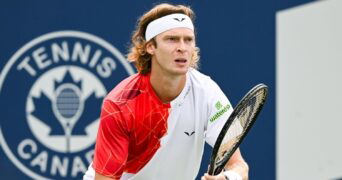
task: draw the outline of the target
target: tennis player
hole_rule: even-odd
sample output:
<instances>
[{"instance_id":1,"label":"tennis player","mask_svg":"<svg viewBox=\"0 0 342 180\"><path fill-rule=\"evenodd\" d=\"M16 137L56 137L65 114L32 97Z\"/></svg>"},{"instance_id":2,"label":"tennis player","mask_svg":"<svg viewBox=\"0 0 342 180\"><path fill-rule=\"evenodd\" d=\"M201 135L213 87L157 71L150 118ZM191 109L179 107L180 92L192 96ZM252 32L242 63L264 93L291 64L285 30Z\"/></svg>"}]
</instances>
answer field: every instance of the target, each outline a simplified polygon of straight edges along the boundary
<instances>
[{"instance_id":1,"label":"tennis player","mask_svg":"<svg viewBox=\"0 0 342 180\"><path fill-rule=\"evenodd\" d=\"M195 30L193 25L194 13L190 8L181 5L159 4L146 13L139 19L137 27L132 37L132 47L128 57L136 66L138 73L129 77L121 82L108 94L103 103L93 162L84 176L84 179L111 179L158 180L191 180L196 178L200 167L205 141L213 146L220 131L232 111L231 105L227 98L217 84L209 77L196 70L199 59L199 50L196 46ZM217 176L203 175L202 180L217 180L222 179L239 180L248 178L248 167L238 148L226 166L226 170Z\"/></svg>"}]
</instances>

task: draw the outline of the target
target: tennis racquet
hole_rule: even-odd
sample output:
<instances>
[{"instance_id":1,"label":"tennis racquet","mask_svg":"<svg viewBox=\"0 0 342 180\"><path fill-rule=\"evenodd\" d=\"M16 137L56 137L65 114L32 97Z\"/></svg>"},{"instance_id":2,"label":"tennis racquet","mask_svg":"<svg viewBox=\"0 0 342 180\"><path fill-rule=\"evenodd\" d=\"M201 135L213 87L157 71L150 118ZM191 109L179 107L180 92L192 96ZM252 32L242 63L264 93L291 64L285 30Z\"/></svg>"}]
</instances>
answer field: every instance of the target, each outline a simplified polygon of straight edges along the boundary
<instances>
[{"instance_id":1,"label":"tennis racquet","mask_svg":"<svg viewBox=\"0 0 342 180\"><path fill-rule=\"evenodd\" d=\"M208 173L210 175L216 175L222 172L223 168L242 141L254 123L265 102L267 96L268 88L265 84L258 84L249 91L240 101L226 122L221 131L215 143L214 147L212 151Z\"/></svg>"}]
</instances>

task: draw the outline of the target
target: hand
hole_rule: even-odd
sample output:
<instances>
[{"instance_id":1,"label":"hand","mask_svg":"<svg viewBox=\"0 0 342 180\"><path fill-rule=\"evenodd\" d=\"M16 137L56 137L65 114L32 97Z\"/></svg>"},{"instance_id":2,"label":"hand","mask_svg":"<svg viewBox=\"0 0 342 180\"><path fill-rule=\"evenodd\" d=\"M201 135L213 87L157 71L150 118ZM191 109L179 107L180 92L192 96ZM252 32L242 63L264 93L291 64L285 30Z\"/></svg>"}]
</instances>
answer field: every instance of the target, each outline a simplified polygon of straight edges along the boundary
<instances>
[{"instance_id":1,"label":"hand","mask_svg":"<svg viewBox=\"0 0 342 180\"><path fill-rule=\"evenodd\" d=\"M225 175L224 177L223 173L218 174L220 175L212 176L208 174L206 173L205 172L204 176L202 176L201 180L226 180Z\"/></svg>"}]
</instances>

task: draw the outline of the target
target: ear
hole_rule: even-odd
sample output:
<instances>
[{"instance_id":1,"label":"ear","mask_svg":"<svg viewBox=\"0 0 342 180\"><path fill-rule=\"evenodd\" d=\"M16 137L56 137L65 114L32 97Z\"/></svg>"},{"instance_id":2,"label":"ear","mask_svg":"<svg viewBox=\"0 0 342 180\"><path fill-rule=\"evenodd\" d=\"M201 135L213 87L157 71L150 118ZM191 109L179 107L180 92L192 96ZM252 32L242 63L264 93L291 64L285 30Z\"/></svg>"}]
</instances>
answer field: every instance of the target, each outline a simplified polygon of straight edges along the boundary
<instances>
[{"instance_id":1,"label":"ear","mask_svg":"<svg viewBox=\"0 0 342 180\"><path fill-rule=\"evenodd\" d=\"M154 54L155 48L154 44L150 41L150 42L147 43L146 48L146 52L147 52L152 55Z\"/></svg>"}]
</instances>

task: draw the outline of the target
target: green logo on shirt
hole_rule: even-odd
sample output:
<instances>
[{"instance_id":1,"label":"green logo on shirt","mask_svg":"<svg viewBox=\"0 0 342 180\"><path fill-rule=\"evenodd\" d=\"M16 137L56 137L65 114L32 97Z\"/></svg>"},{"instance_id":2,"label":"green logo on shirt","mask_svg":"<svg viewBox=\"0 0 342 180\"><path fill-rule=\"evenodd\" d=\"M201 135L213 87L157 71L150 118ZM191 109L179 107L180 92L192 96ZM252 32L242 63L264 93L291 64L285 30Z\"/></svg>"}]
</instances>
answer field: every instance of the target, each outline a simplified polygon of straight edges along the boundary
<instances>
[{"instance_id":1,"label":"green logo on shirt","mask_svg":"<svg viewBox=\"0 0 342 180\"><path fill-rule=\"evenodd\" d=\"M221 109L223 105L222 105L220 101L218 101L215 105L216 109L219 110Z\"/></svg>"},{"instance_id":2,"label":"green logo on shirt","mask_svg":"<svg viewBox=\"0 0 342 180\"><path fill-rule=\"evenodd\" d=\"M226 111L227 112L230 107L230 105L228 104L225 106L222 105L220 101L218 101L215 105L216 109L219 110L214 116L210 118L210 122L213 122L223 115Z\"/></svg>"}]
</instances>

